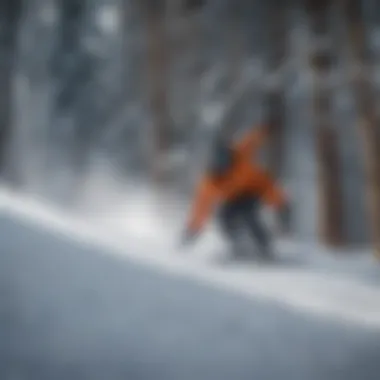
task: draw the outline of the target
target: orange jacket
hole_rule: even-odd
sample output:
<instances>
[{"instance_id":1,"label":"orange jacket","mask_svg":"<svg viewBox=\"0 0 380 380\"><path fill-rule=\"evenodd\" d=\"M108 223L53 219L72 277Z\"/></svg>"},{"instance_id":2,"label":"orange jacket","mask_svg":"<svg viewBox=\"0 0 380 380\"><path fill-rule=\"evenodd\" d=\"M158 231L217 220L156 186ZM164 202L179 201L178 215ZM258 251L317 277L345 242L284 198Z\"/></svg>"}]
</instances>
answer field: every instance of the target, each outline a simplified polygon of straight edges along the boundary
<instances>
[{"instance_id":1,"label":"orange jacket","mask_svg":"<svg viewBox=\"0 0 380 380\"><path fill-rule=\"evenodd\" d=\"M232 199L242 194L248 193L262 198L263 202L274 207L281 207L286 201L285 195L282 189L278 186L267 172L257 164L251 162L252 155L255 156L259 149L263 144L266 138L266 130L263 128L250 132L234 145L233 143L234 161L233 165L230 169L223 177L218 179L206 174L201 180L197 190L195 200L191 212L188 228L193 231L200 231L211 214L215 205L221 201Z\"/></svg>"}]
</instances>

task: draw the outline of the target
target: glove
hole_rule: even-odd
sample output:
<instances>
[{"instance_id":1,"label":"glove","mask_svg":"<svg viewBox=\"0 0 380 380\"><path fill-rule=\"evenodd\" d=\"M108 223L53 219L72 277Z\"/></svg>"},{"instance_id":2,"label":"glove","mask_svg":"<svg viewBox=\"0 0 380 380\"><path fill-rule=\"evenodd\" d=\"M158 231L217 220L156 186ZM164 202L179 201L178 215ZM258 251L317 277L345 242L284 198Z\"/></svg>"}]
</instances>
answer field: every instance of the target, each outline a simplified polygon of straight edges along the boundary
<instances>
[{"instance_id":1,"label":"glove","mask_svg":"<svg viewBox=\"0 0 380 380\"><path fill-rule=\"evenodd\" d=\"M187 246L193 243L198 235L196 231L193 231L187 228L183 233L180 242L180 244L183 248L183 246Z\"/></svg>"}]
</instances>

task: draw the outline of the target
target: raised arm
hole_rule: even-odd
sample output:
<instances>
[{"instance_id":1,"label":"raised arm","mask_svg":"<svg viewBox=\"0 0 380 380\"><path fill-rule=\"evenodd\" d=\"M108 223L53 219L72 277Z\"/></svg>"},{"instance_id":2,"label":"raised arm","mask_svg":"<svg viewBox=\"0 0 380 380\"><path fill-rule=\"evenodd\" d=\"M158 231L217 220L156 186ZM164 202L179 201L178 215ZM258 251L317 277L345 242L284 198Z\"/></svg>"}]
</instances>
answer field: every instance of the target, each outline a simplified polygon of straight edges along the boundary
<instances>
[{"instance_id":1,"label":"raised arm","mask_svg":"<svg viewBox=\"0 0 380 380\"><path fill-rule=\"evenodd\" d=\"M191 209L190 216L187 225L187 230L192 233L195 234L199 233L203 228L211 213L214 205L217 198L217 191L209 178L205 178L200 184L196 192L195 200Z\"/></svg>"}]
</instances>

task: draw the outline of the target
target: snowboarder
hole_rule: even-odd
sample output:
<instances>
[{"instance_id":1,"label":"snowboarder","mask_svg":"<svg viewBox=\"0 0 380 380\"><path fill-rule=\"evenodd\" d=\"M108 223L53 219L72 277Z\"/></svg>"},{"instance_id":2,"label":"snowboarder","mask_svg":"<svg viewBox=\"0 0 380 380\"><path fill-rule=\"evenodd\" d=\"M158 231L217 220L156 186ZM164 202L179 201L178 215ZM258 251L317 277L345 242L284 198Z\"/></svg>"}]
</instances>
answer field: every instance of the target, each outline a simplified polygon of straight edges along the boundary
<instances>
[{"instance_id":1,"label":"snowboarder","mask_svg":"<svg viewBox=\"0 0 380 380\"><path fill-rule=\"evenodd\" d=\"M231 144L221 137L214 145L209 167L199 184L188 222L184 234L182 242L186 244L190 243L199 235L215 206L219 205L219 223L222 231L235 248L241 227L245 225L258 244L262 258L272 258L270 235L260 218L259 211L263 204L271 206L279 212L280 220L285 232L289 230L290 209L288 199L284 191L274 180L270 175L257 161L257 153L266 140L269 133L269 127L262 127L247 133L240 141Z\"/></svg>"}]
</instances>

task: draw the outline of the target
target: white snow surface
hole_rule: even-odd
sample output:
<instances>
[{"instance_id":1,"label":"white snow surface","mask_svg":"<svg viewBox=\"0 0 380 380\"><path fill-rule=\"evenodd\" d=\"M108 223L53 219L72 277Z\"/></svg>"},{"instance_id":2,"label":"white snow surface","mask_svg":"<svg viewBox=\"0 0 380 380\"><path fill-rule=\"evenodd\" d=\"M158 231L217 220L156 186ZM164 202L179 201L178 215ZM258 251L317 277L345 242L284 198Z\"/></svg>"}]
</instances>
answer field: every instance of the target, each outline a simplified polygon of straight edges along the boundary
<instances>
[{"instance_id":1,"label":"white snow surface","mask_svg":"<svg viewBox=\"0 0 380 380\"><path fill-rule=\"evenodd\" d=\"M108 206L93 213L84 212L80 215L71 215L34 197L17 194L4 188L0 192L0 211L17 219L25 220L51 232L82 243L104 247L105 253L124 257L155 269L178 276L182 276L225 291L232 291L244 297L273 301L301 311L342 322L352 323L371 328L380 329L380 281L371 283L355 277L355 272L369 271L380 279L379 264L372 259L369 253L348 254L343 257L337 257L318 247L291 241L278 241L278 253L283 257L306 262L307 266L291 265L267 265L236 263L229 265L218 265L214 258L225 251L223 240L219 237L215 228L211 226L194 247L184 250L179 248L178 236L182 228L183 208L180 201L173 198L158 201L150 192L137 189L128 189L127 203L113 196L115 207Z\"/></svg>"}]
</instances>

